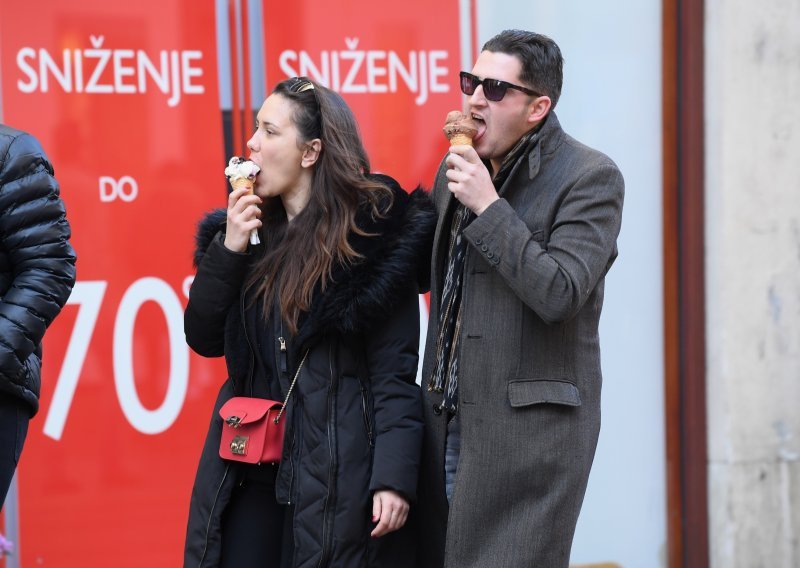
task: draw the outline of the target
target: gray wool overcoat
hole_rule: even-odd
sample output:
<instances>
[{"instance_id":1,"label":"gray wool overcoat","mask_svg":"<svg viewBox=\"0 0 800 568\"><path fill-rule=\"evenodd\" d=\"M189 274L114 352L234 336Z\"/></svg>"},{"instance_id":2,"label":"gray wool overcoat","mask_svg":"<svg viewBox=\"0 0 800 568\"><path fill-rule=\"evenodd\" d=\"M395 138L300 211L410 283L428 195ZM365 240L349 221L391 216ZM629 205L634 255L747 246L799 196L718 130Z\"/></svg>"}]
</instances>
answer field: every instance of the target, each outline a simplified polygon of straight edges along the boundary
<instances>
[{"instance_id":1,"label":"gray wool overcoat","mask_svg":"<svg viewBox=\"0 0 800 568\"><path fill-rule=\"evenodd\" d=\"M500 190L500 198L466 227L463 233L469 244L464 269L460 347L459 402L462 444L451 508L444 493L444 455L447 412L439 411L442 394L426 391L424 401L426 426L417 516L420 530L420 568L560 568L568 566L571 545L597 443L600 425L601 372L598 325L603 300L605 276L616 257L624 193L623 177L611 159L566 135L552 111ZM452 212L457 203L448 190L443 163L431 194L439 215L432 255L431 309L423 369L423 388L429 384L435 357L440 300Z\"/></svg>"}]
</instances>

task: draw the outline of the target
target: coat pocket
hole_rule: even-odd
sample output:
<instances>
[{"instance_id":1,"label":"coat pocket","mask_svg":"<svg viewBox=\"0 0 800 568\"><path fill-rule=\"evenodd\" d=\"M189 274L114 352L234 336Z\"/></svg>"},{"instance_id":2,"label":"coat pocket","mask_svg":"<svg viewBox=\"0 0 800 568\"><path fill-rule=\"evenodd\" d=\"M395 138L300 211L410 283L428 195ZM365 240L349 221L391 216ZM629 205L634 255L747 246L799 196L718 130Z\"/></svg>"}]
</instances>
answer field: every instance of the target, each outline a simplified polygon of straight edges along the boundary
<instances>
[{"instance_id":1,"label":"coat pocket","mask_svg":"<svg viewBox=\"0 0 800 568\"><path fill-rule=\"evenodd\" d=\"M23 375L23 386L33 392L38 397L40 396L41 384L41 367L42 363L40 357L36 353L32 353L23 363L24 370Z\"/></svg>"},{"instance_id":2,"label":"coat pocket","mask_svg":"<svg viewBox=\"0 0 800 568\"><path fill-rule=\"evenodd\" d=\"M374 448L374 430L373 426L374 422L373 417L373 403L371 393L364 380L358 379L361 395L361 400L362 412L364 423L365 432L366 432L370 448Z\"/></svg>"},{"instance_id":3,"label":"coat pocket","mask_svg":"<svg viewBox=\"0 0 800 568\"><path fill-rule=\"evenodd\" d=\"M557 404L576 407L581 405L580 394L575 384L562 380L542 379L520 379L510 381L508 387L509 400L512 407L517 408L538 404Z\"/></svg>"}]
</instances>

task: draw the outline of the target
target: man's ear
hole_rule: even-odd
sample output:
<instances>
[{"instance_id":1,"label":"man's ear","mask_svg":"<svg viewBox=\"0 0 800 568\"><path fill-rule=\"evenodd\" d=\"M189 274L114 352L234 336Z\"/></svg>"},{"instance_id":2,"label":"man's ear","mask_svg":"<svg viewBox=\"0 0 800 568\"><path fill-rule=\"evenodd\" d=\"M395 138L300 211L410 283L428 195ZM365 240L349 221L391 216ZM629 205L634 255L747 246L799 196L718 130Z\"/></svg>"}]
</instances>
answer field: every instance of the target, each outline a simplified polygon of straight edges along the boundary
<instances>
[{"instance_id":1,"label":"man's ear","mask_svg":"<svg viewBox=\"0 0 800 568\"><path fill-rule=\"evenodd\" d=\"M549 112L552 105L551 100L549 96L544 95L535 98L531 103L529 108L528 121L531 125L537 124L545 118Z\"/></svg>"},{"instance_id":2,"label":"man's ear","mask_svg":"<svg viewBox=\"0 0 800 568\"><path fill-rule=\"evenodd\" d=\"M305 168L312 167L318 159L321 153L321 140L317 138L307 143L305 147L301 161L301 166Z\"/></svg>"}]
</instances>

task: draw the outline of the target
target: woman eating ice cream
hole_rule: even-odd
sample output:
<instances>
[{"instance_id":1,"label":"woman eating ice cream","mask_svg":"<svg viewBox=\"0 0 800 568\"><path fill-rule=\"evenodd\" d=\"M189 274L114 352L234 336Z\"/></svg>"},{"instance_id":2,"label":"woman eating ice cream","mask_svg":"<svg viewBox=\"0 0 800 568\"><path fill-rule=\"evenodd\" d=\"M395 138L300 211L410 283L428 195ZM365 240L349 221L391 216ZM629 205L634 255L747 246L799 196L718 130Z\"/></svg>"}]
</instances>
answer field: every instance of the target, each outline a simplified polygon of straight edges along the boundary
<instances>
[{"instance_id":1,"label":"woman eating ice cream","mask_svg":"<svg viewBox=\"0 0 800 568\"><path fill-rule=\"evenodd\" d=\"M248 142L249 158L259 168L252 189L231 190L226 210L216 211L202 221L197 238L196 273L185 314L186 340L193 350L206 357L225 357L229 376L222 385L193 488L185 552L185 567L413 567L414 547L405 522L415 497L422 433L420 393L416 382L419 336L418 281L425 281L435 216L426 194L418 190L409 195L390 177L372 174L353 114L340 95L303 77L281 81L258 112L256 130ZM221 405L236 395L286 402L286 428L281 461L275 463L245 464L220 458ZM249 241L253 230L261 237L258 246Z\"/></svg>"}]
</instances>

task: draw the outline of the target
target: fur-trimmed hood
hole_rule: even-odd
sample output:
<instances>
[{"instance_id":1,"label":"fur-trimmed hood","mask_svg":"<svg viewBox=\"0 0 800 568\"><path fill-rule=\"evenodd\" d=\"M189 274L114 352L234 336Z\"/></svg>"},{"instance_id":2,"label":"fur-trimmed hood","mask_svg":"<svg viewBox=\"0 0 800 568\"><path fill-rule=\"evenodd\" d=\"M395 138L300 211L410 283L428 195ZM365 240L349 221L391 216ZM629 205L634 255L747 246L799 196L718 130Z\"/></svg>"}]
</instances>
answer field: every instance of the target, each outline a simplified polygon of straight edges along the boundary
<instances>
[{"instance_id":1,"label":"fur-trimmed hood","mask_svg":"<svg viewBox=\"0 0 800 568\"><path fill-rule=\"evenodd\" d=\"M327 333L347 334L365 332L376 322L389 315L399 292L411 282L416 282L421 292L426 291L429 284L431 247L436 221L435 210L427 192L419 188L408 194L390 176L372 175L373 179L382 182L392 190L394 197L392 206L384 217L375 219L366 211L361 211L356 220L357 225L372 236L350 235L350 243L362 257L352 264L335 266L324 293L315 292L311 308L301 319L296 344L302 346ZM205 252L215 235L225 229L226 209L211 211L199 224L194 259L196 267L201 263Z\"/></svg>"}]
</instances>

